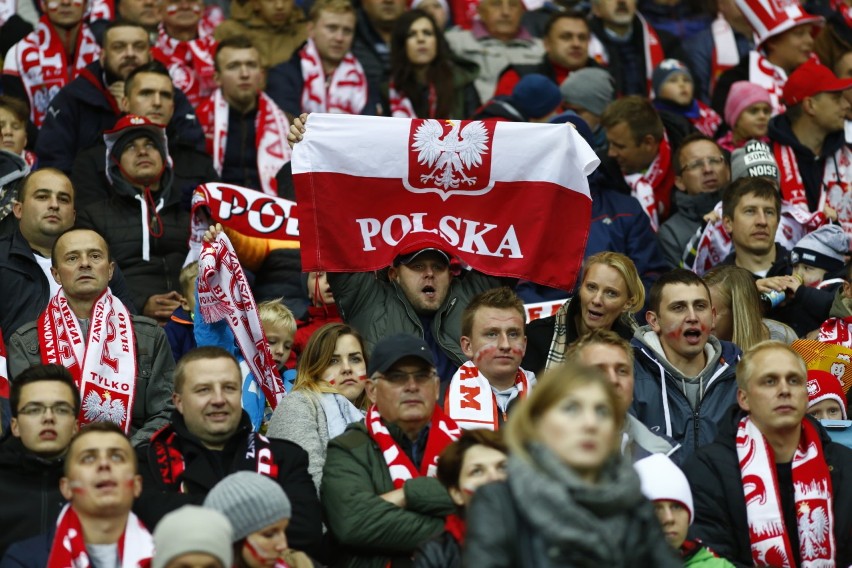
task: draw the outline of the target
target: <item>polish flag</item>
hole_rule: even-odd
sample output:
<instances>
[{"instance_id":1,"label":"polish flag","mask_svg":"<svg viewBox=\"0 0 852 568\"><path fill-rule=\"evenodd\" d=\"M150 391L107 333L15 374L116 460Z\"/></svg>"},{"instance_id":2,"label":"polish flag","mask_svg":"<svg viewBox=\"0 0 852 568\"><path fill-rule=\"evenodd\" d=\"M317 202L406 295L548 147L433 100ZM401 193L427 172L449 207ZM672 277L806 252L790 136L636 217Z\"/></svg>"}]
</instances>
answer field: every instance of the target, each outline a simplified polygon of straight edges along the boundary
<instances>
[{"instance_id":1,"label":"polish flag","mask_svg":"<svg viewBox=\"0 0 852 568\"><path fill-rule=\"evenodd\" d=\"M389 266L397 255L432 247L451 253L474 269L490 275L520 278L567 290L572 288L583 258L590 223L591 205L587 177L600 163L594 152L571 125L411 119L311 113L303 140L294 149L292 167L298 205L303 271L373 271Z\"/></svg>"}]
</instances>

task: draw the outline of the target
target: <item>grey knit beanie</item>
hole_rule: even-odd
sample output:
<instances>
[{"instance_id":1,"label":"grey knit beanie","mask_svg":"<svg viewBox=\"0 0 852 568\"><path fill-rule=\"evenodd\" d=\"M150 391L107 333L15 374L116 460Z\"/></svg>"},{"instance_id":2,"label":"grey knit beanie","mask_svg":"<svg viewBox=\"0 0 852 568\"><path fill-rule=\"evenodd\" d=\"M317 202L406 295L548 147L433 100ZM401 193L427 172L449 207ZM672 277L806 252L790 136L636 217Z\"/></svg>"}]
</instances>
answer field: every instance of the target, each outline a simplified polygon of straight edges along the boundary
<instances>
[{"instance_id":1,"label":"grey knit beanie","mask_svg":"<svg viewBox=\"0 0 852 568\"><path fill-rule=\"evenodd\" d=\"M796 243L791 254L791 260L793 264L802 263L806 265L834 272L842 269L845 263L845 255L849 253L849 242L846 233L840 226L828 224L822 226L805 236Z\"/></svg>"},{"instance_id":2,"label":"grey knit beanie","mask_svg":"<svg viewBox=\"0 0 852 568\"><path fill-rule=\"evenodd\" d=\"M230 568L233 562L232 529L226 517L218 511L194 505L186 505L164 516L157 525L153 535L155 551L151 568L164 568L172 560L182 555L192 553L207 553L218 559L224 568Z\"/></svg>"},{"instance_id":3,"label":"grey knit beanie","mask_svg":"<svg viewBox=\"0 0 852 568\"><path fill-rule=\"evenodd\" d=\"M590 67L579 69L570 73L561 85L560 89L563 99L566 104L579 106L597 116L602 115L605 109L615 99L615 83L610 73L603 69Z\"/></svg>"},{"instance_id":4,"label":"grey knit beanie","mask_svg":"<svg viewBox=\"0 0 852 568\"><path fill-rule=\"evenodd\" d=\"M239 541L251 534L282 520L291 518L291 504L286 494L276 481L257 473L246 471L242 471L227 476L212 488L204 500L204 506L221 512L227 517L233 527L233 542Z\"/></svg>"},{"instance_id":5,"label":"grey knit beanie","mask_svg":"<svg viewBox=\"0 0 852 568\"><path fill-rule=\"evenodd\" d=\"M744 177L763 177L770 178L777 183L780 181L778 167L772 151L769 145L761 141L755 139L747 141L745 145L733 151L731 155L731 178L732 182Z\"/></svg>"}]
</instances>

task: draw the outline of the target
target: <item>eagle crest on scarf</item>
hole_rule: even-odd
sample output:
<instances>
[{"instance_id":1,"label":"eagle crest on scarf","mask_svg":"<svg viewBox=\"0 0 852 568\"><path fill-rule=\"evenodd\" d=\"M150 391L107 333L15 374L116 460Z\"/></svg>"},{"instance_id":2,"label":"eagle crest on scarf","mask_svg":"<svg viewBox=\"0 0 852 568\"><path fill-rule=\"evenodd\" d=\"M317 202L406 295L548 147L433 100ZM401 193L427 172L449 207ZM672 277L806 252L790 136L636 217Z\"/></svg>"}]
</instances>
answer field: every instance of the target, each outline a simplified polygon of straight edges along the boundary
<instances>
[{"instance_id":1,"label":"eagle crest on scarf","mask_svg":"<svg viewBox=\"0 0 852 568\"><path fill-rule=\"evenodd\" d=\"M126 416L126 410L123 401L119 399L112 399L108 391L104 391L104 399L94 391L90 391L83 402L83 409L85 420L90 422L99 421L107 421L122 425Z\"/></svg>"}]
</instances>

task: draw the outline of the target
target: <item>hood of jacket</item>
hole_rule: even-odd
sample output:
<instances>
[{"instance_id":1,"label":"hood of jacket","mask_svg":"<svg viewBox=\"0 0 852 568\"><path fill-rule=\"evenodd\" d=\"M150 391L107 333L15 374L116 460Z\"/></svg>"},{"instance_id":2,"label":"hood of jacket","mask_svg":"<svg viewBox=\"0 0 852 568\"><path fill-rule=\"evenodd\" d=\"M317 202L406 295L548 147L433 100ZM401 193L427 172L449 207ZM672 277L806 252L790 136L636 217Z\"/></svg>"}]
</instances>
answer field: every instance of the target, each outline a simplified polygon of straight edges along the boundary
<instances>
[{"instance_id":1,"label":"hood of jacket","mask_svg":"<svg viewBox=\"0 0 852 568\"><path fill-rule=\"evenodd\" d=\"M5 150L0 150L0 188L3 188L9 184L24 177L30 172L30 168L22 156L13 153Z\"/></svg>"},{"instance_id":2,"label":"hood of jacket","mask_svg":"<svg viewBox=\"0 0 852 568\"><path fill-rule=\"evenodd\" d=\"M852 298L847 298L843 293L843 286L839 286L835 292L834 298L829 313L829 317L844 318L852 316Z\"/></svg>"},{"instance_id":3,"label":"hood of jacket","mask_svg":"<svg viewBox=\"0 0 852 568\"><path fill-rule=\"evenodd\" d=\"M768 128L768 135L770 140L791 147L797 156L802 158L806 157L811 160L832 155L845 144L845 136L844 131L833 132L825 138L821 151L821 156L815 156L811 149L801 144L792 129L792 125L785 113L774 117L770 120Z\"/></svg>"},{"instance_id":4,"label":"hood of jacket","mask_svg":"<svg viewBox=\"0 0 852 568\"><path fill-rule=\"evenodd\" d=\"M694 221L701 221L705 215L712 211L721 200L721 191L704 192L692 195L680 190L676 189L673 192L673 199L675 206L675 210L687 218Z\"/></svg>"},{"instance_id":5,"label":"hood of jacket","mask_svg":"<svg viewBox=\"0 0 852 568\"><path fill-rule=\"evenodd\" d=\"M119 164L121 152L131 140L121 137L114 146L107 144L106 149L106 176L116 194L135 199L143 192L133 186L124 176L120 169ZM159 141L154 140L163 159L164 167L160 182L160 188L155 197L155 201L160 201L164 204L168 204L170 200L174 174L172 161L168 149L167 139L164 146Z\"/></svg>"},{"instance_id":6,"label":"hood of jacket","mask_svg":"<svg viewBox=\"0 0 852 568\"><path fill-rule=\"evenodd\" d=\"M711 335L705 347L705 353L707 357L707 363L702 371L696 377L687 377L670 363L666 357L657 334L647 325L638 328L635 332L632 342L634 346L640 347L650 360L664 368L666 372L676 379L692 379L711 379L715 373L719 365L724 363L733 364L737 361L739 350L735 345L729 342L724 342Z\"/></svg>"}]
</instances>

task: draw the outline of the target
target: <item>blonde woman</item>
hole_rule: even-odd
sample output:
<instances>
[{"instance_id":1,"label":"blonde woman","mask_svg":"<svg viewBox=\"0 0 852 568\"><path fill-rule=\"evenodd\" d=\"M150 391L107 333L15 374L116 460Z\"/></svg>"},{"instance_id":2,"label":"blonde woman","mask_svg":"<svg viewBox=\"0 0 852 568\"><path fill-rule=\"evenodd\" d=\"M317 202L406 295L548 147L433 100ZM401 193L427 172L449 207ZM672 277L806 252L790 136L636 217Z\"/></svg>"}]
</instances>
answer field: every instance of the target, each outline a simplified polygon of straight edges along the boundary
<instances>
[{"instance_id":1,"label":"blonde woman","mask_svg":"<svg viewBox=\"0 0 852 568\"><path fill-rule=\"evenodd\" d=\"M573 298L564 304L554 316L533 321L527 327L528 344L522 367L535 372L550 368L565 361L565 352L567 345L594 329L612 330L628 341L632 338L637 325L633 315L643 308L645 301L645 290L635 265L627 256L614 252L600 252L585 260L581 281Z\"/></svg>"},{"instance_id":2,"label":"blonde woman","mask_svg":"<svg viewBox=\"0 0 852 568\"><path fill-rule=\"evenodd\" d=\"M598 369L568 363L545 373L537 386L515 411L504 430L510 451L507 480L478 488L468 512L465 557L466 565L487 568L518 566L605 566L609 567L646 566L665 567L682 565L665 541L653 507L641 494L639 479L629 460L622 458L619 449L624 416L612 386Z\"/></svg>"},{"instance_id":3,"label":"blonde woman","mask_svg":"<svg viewBox=\"0 0 852 568\"><path fill-rule=\"evenodd\" d=\"M777 340L790 344L798 338L795 332L788 326L778 321L762 318L758 292L752 275L748 270L732 265L721 265L707 272L703 277L710 291L711 301L716 313L715 327L713 333L716 339L733 342L744 352L757 343L769 339Z\"/></svg>"},{"instance_id":4,"label":"blonde woman","mask_svg":"<svg viewBox=\"0 0 852 568\"><path fill-rule=\"evenodd\" d=\"M326 324L312 335L299 361L296 380L291 393L283 399L274 412L267 431L268 437L289 440L301 446L309 454L309 470L317 490L319 490L329 440L341 434L350 423L362 421L366 397L365 390L367 360L363 339L352 327L342 324Z\"/></svg>"}]
</instances>

